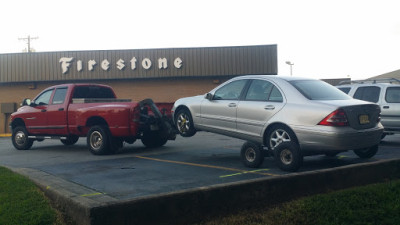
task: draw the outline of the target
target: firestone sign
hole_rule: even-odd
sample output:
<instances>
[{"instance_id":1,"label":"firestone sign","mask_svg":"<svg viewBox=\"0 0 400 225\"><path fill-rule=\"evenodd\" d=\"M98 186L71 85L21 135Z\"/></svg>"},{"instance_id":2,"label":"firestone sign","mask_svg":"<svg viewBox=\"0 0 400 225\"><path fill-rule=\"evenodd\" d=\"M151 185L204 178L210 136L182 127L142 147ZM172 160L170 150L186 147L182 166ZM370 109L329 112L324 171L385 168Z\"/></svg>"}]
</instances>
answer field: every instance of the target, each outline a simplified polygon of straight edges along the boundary
<instances>
[{"instance_id":1,"label":"firestone sign","mask_svg":"<svg viewBox=\"0 0 400 225\"><path fill-rule=\"evenodd\" d=\"M115 64L117 69L121 71L125 69L129 65L131 70L136 70L139 63L143 69L148 70L152 68L153 62L149 58L145 58L139 62L136 57L132 57L128 63L121 59L117 60ZM97 65L104 71L109 71L111 67L112 63L107 59L103 59L100 63L92 59L86 62L88 71L93 71ZM59 61L61 68L63 74L67 74L74 65L75 57L62 57ZM164 69L168 69L168 62L167 58L158 58L157 62L157 66L160 70ZM173 66L178 69L182 68L182 62L183 64L182 58L178 57L173 60ZM83 71L83 67L84 63L82 60L76 60L76 66L75 64L76 71L80 72Z\"/></svg>"}]
</instances>

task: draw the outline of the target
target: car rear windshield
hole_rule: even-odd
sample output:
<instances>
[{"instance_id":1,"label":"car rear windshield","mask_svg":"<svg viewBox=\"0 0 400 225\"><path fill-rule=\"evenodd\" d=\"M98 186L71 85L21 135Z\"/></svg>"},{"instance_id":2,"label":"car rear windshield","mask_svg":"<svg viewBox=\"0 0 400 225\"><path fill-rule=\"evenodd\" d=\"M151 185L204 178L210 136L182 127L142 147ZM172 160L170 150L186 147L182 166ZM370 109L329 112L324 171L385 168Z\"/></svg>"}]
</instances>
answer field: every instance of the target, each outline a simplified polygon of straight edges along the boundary
<instances>
[{"instance_id":1,"label":"car rear windshield","mask_svg":"<svg viewBox=\"0 0 400 225\"><path fill-rule=\"evenodd\" d=\"M352 99L349 96L335 87L323 81L317 80L298 80L289 82L302 94L307 98L311 100L343 100Z\"/></svg>"}]
</instances>

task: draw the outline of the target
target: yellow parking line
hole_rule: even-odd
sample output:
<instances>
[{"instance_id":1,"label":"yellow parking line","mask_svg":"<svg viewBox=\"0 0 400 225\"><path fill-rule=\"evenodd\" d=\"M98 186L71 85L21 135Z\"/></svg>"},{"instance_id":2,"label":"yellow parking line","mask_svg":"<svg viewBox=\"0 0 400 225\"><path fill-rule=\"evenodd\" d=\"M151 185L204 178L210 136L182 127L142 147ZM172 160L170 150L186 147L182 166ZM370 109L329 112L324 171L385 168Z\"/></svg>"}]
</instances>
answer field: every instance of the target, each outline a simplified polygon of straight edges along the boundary
<instances>
[{"instance_id":1,"label":"yellow parking line","mask_svg":"<svg viewBox=\"0 0 400 225\"><path fill-rule=\"evenodd\" d=\"M246 171L241 173L237 173L233 174L225 175L220 176L220 178L230 177L234 176L241 175L249 173L254 173L258 174L259 171L267 171L270 169L260 169L258 170Z\"/></svg>"},{"instance_id":2,"label":"yellow parking line","mask_svg":"<svg viewBox=\"0 0 400 225\"><path fill-rule=\"evenodd\" d=\"M252 171L250 171L243 170L231 168L218 166L209 165L192 163L178 161L166 160L153 158L142 156L134 156L137 158L151 160L155 161L171 163L185 165L200 167L218 169L232 171L243 173L248 173ZM252 172L252 173L261 175L274 176L279 176L274 174L268 173Z\"/></svg>"},{"instance_id":3,"label":"yellow parking line","mask_svg":"<svg viewBox=\"0 0 400 225\"><path fill-rule=\"evenodd\" d=\"M104 193L96 192L97 193L84 194L80 196L82 197L88 197L92 196L103 195Z\"/></svg>"}]
</instances>

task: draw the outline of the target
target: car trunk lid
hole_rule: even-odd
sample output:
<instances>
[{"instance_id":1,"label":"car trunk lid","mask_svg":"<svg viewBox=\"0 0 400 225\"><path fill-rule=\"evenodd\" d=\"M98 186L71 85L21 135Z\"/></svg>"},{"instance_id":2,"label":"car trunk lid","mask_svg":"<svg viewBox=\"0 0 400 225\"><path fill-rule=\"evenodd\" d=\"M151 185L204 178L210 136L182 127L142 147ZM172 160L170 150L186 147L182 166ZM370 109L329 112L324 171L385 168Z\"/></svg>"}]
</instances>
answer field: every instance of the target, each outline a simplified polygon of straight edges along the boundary
<instances>
[{"instance_id":1,"label":"car trunk lid","mask_svg":"<svg viewBox=\"0 0 400 225\"><path fill-rule=\"evenodd\" d=\"M359 130L372 128L375 127L380 120L380 108L378 105L374 104L363 104L361 105L357 105L347 106L340 108L345 111L349 124L352 128Z\"/></svg>"}]
</instances>

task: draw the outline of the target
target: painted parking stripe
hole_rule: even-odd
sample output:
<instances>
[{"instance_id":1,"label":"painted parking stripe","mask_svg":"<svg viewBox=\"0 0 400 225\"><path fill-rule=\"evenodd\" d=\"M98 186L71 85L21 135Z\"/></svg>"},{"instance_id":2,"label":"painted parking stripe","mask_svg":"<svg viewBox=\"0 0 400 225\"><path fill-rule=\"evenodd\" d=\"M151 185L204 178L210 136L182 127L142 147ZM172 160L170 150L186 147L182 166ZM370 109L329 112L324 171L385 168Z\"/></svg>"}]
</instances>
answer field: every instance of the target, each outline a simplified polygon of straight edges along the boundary
<instances>
[{"instance_id":1,"label":"painted parking stripe","mask_svg":"<svg viewBox=\"0 0 400 225\"><path fill-rule=\"evenodd\" d=\"M210 168L224 170L233 171L241 173L249 173L250 171L243 170L225 167L211 165L192 163L178 161L166 160L161 159L153 158L142 156L134 156L137 158L143 159L170 163L184 165L200 167L206 168ZM270 176L277 176L279 175L268 173L259 172L255 171L257 172L253 172L251 173L255 174Z\"/></svg>"},{"instance_id":2,"label":"painted parking stripe","mask_svg":"<svg viewBox=\"0 0 400 225\"><path fill-rule=\"evenodd\" d=\"M95 193L94 193L79 195L82 197L89 197L93 196L102 195L106 193L97 192Z\"/></svg>"},{"instance_id":3,"label":"painted parking stripe","mask_svg":"<svg viewBox=\"0 0 400 225\"><path fill-rule=\"evenodd\" d=\"M232 174L224 175L220 176L220 178L223 178L236 176L250 173L256 174L260 174L257 172L265 171L269 171L269 169L258 169L260 170L245 171L246 172Z\"/></svg>"}]
</instances>

